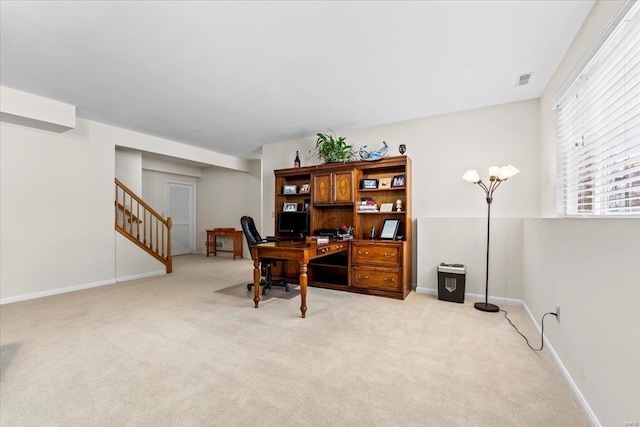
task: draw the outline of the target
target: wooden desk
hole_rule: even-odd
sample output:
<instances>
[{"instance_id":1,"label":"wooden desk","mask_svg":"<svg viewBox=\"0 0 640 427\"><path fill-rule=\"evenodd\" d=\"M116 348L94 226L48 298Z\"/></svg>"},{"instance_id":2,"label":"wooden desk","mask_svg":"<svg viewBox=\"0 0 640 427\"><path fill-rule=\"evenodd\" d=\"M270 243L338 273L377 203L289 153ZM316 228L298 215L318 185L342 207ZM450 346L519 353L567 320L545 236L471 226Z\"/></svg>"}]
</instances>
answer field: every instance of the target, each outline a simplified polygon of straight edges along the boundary
<instances>
[{"instance_id":1,"label":"wooden desk","mask_svg":"<svg viewBox=\"0 0 640 427\"><path fill-rule=\"evenodd\" d=\"M253 276L254 288L254 298L255 308L258 308L260 297L260 258L267 258L289 260L296 260L299 266L299 282L301 298L301 308L302 318L305 318L307 308L306 305L306 296L308 280L307 273L307 265L310 260L350 250L349 249L349 242L335 241L324 244L318 244L315 242L293 241L285 241L281 242L272 242L255 245L250 247L252 258L254 262L254 272Z\"/></svg>"},{"instance_id":2,"label":"wooden desk","mask_svg":"<svg viewBox=\"0 0 640 427\"><path fill-rule=\"evenodd\" d=\"M238 257L242 258L243 243L243 231L232 228L215 228L212 230L206 230L207 234L207 258L211 252L217 257L217 252L225 252L232 253L234 261ZM233 250L219 249L217 247L217 236L228 237L232 238L233 244Z\"/></svg>"}]
</instances>

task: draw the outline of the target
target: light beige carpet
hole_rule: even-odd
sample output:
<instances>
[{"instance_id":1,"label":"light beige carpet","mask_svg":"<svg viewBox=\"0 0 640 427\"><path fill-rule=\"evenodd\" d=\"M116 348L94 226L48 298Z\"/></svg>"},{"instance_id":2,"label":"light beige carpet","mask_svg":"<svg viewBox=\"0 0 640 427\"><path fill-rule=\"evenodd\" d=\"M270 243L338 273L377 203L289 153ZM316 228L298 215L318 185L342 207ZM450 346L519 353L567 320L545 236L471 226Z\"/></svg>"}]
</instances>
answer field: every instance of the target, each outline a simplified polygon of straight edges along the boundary
<instances>
[{"instance_id":1,"label":"light beige carpet","mask_svg":"<svg viewBox=\"0 0 640 427\"><path fill-rule=\"evenodd\" d=\"M547 351L533 353L501 314L477 312L470 302L459 304L439 301L433 296L412 293L403 301L315 288L309 288L307 319L300 318L299 297L290 298L282 289L274 289L258 310L253 308L252 295L245 289L253 274L251 261L193 255L174 258L174 274L0 306L1 375L0 380L0 425L4 426L115 426L130 425L307 426L575 426L588 424ZM507 307L513 320L533 343L539 343L535 331L520 307Z\"/></svg>"}]
</instances>

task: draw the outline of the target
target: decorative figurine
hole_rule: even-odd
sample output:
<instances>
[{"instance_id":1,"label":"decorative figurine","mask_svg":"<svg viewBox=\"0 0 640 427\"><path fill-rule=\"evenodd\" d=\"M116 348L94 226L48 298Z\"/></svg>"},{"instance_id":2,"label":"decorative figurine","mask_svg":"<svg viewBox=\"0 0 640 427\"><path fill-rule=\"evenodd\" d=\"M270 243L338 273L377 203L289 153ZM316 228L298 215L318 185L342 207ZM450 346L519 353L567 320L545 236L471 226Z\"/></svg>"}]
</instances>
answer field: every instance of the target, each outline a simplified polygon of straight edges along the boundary
<instances>
[{"instance_id":1,"label":"decorative figurine","mask_svg":"<svg viewBox=\"0 0 640 427\"><path fill-rule=\"evenodd\" d=\"M359 151L359 155L362 160L368 161L372 161L379 160L387 156L388 152L388 147L387 143L383 140L383 146L380 150L371 152L366 151L367 144L361 147Z\"/></svg>"},{"instance_id":2,"label":"decorative figurine","mask_svg":"<svg viewBox=\"0 0 640 427\"><path fill-rule=\"evenodd\" d=\"M397 201L396 199L396 210L397 212L401 212L402 208L402 202L399 198Z\"/></svg>"},{"instance_id":3,"label":"decorative figurine","mask_svg":"<svg viewBox=\"0 0 640 427\"><path fill-rule=\"evenodd\" d=\"M404 144L400 144L399 147L399 151L402 156L406 151L406 145Z\"/></svg>"}]
</instances>

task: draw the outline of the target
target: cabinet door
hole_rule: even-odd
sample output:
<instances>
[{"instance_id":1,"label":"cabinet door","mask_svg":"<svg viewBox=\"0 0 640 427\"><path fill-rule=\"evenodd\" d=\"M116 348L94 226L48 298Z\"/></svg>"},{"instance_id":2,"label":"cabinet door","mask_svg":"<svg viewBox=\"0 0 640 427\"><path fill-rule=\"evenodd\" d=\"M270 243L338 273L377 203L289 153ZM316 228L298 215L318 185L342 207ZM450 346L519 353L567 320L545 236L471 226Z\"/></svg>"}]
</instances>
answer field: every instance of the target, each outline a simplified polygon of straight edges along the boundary
<instances>
[{"instance_id":1,"label":"cabinet door","mask_svg":"<svg viewBox=\"0 0 640 427\"><path fill-rule=\"evenodd\" d=\"M314 174L313 183L314 183L313 194L313 204L330 204L332 200L331 197L331 174Z\"/></svg>"},{"instance_id":2,"label":"cabinet door","mask_svg":"<svg viewBox=\"0 0 640 427\"><path fill-rule=\"evenodd\" d=\"M344 172L338 172L334 173L333 203L340 204L353 203L354 199L353 178L353 171L346 171Z\"/></svg>"}]
</instances>

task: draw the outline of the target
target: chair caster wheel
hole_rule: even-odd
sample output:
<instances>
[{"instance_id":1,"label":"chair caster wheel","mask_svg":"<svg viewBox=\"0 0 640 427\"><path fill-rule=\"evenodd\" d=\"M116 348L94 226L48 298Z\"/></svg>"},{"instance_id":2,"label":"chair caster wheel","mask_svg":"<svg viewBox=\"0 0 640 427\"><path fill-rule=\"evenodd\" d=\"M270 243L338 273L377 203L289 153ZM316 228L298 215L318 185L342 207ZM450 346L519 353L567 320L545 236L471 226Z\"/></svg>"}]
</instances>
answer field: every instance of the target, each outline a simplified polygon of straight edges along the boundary
<instances>
[{"instance_id":1,"label":"chair caster wheel","mask_svg":"<svg viewBox=\"0 0 640 427\"><path fill-rule=\"evenodd\" d=\"M290 287L286 286L288 287L285 287L285 291L288 292L290 292Z\"/></svg>"},{"instance_id":2,"label":"chair caster wheel","mask_svg":"<svg viewBox=\"0 0 640 427\"><path fill-rule=\"evenodd\" d=\"M247 285L247 290L250 291L251 291L253 286L250 284Z\"/></svg>"}]
</instances>

